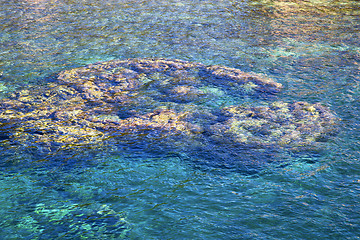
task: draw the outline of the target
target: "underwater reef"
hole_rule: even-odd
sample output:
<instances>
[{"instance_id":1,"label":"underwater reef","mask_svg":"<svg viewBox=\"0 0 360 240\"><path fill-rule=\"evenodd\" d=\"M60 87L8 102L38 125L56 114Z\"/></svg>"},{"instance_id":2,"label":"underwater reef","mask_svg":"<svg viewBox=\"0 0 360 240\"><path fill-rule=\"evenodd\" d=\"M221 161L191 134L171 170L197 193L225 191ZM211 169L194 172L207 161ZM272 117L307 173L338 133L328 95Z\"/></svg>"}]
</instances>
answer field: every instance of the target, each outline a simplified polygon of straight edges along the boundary
<instances>
[{"instance_id":1,"label":"underwater reef","mask_svg":"<svg viewBox=\"0 0 360 240\"><path fill-rule=\"evenodd\" d=\"M262 96L275 95L283 89L281 84L263 75L243 72L237 69L215 65L210 66L186 61L163 59L139 59L115 60L93 64L60 72L55 80L44 85L22 90L14 93L8 98L0 100L0 133L3 147L17 145L31 147L44 146L49 149L60 148L73 148L81 145L101 144L108 141L116 142L144 140L157 143L165 142L179 145L183 144L185 148L199 145L203 146L210 142L216 142L223 145L245 146L252 148L287 148L295 151L313 147L337 132L338 118L326 107L318 103L295 102L287 103L277 99L260 106L234 105L223 106L219 101L232 93L237 95L257 98Z\"/></svg>"}]
</instances>

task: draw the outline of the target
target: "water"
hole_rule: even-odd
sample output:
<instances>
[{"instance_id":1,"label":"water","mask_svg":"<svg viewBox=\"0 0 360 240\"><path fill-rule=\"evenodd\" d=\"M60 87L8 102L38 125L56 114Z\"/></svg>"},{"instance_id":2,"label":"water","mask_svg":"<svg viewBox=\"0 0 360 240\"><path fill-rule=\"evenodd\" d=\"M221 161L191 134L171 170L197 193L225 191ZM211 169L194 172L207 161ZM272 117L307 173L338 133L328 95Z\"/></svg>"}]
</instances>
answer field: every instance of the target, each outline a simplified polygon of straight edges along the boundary
<instances>
[{"instance_id":1,"label":"water","mask_svg":"<svg viewBox=\"0 0 360 240\"><path fill-rule=\"evenodd\" d=\"M276 97L286 102L304 101L326 105L342 119L339 133L324 144L322 151L317 152L269 154L272 162L254 173L241 170L233 163L226 167L208 163L201 152L182 151L178 149L149 149L146 144L111 145L103 149L80 147L75 152L62 150L45 155L34 149L23 151L11 146L2 150L0 165L0 239L358 239L360 235L359 217L360 171L359 159L360 135L359 81L360 71L360 6L358 1L182 1L122 1L20 0L14 1L1 1L0 18L0 70L1 75L0 91L2 99L21 89L47 84L60 71L100 61L140 57L161 57L229 66L248 72L262 73L283 84L285 89ZM239 98L233 101L256 103L258 99ZM228 159L230 163L239 159Z\"/></svg>"}]
</instances>

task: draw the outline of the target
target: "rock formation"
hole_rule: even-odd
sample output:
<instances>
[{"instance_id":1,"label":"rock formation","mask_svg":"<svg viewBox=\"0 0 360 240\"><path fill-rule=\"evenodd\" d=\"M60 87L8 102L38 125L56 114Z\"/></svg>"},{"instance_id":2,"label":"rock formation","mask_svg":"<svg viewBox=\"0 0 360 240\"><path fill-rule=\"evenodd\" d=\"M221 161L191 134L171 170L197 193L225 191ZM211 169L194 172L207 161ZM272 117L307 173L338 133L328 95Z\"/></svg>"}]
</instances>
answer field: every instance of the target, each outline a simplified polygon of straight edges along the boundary
<instances>
[{"instance_id":1,"label":"rock formation","mask_svg":"<svg viewBox=\"0 0 360 240\"><path fill-rule=\"evenodd\" d=\"M42 86L34 87L14 93L10 98L0 100L0 127L1 139L10 144L18 144L28 146L38 145L67 147L76 145L100 143L113 137L123 136L138 139L150 133L160 139L166 138L170 143L174 137L178 141L184 138L184 143L192 147L191 138L204 144L208 141L216 141L220 144L248 146L254 148L288 147L292 149L311 145L323 140L336 131L337 118L329 109L318 103L314 104L303 102L288 103L277 101L261 106L232 105L220 108L215 104L211 105L220 95L227 96L229 91L256 97L263 94L274 95L282 89L282 85L265 76L252 73L245 73L237 69L220 66L207 66L203 64L178 60L158 59L128 59L97 63L82 67L63 71L58 74L57 81Z\"/></svg>"}]
</instances>

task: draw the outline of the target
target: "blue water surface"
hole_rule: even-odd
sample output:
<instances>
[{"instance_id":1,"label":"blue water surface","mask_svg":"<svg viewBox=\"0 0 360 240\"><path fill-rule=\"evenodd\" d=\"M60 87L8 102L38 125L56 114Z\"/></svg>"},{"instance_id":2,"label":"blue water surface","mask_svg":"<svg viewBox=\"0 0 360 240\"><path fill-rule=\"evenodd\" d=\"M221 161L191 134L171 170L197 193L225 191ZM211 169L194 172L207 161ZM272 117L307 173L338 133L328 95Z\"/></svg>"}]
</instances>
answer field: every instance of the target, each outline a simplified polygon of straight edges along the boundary
<instances>
[{"instance_id":1,"label":"blue water surface","mask_svg":"<svg viewBox=\"0 0 360 240\"><path fill-rule=\"evenodd\" d=\"M217 64L263 74L283 84L284 90L276 97L286 102L304 101L326 105L341 119L339 133L324 143L321 152L286 152L248 155L242 152L227 155L225 159L216 155L177 148L158 148L135 142L130 145L110 145L105 148L80 147L72 150L60 150L44 155L37 149L19 150L10 146L0 150L0 239L272 239L360 239L360 85L360 1L314 0L303 1L287 0L241 0L237 1L185 0L80 0L0 0L0 98L6 98L12 93L31 86L39 86L53 80L53 75L61 71L97 62L118 59L156 57L187 60L207 64ZM255 103L263 100L240 97L222 100L230 104ZM255 171L248 171L245 162L266 157Z\"/></svg>"}]
</instances>

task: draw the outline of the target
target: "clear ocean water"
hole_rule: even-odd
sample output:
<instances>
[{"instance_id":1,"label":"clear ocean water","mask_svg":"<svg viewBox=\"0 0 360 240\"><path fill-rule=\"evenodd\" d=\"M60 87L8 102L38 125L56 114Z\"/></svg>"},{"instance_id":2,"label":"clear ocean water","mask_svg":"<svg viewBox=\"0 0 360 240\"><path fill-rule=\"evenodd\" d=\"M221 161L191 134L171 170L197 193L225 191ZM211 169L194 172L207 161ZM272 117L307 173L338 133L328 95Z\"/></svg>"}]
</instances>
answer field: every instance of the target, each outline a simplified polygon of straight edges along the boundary
<instances>
[{"instance_id":1,"label":"clear ocean water","mask_svg":"<svg viewBox=\"0 0 360 240\"><path fill-rule=\"evenodd\" d=\"M257 0L216 0L102 0L18 0L10 1L0 0L0 97L4 98L21 89L44 85L57 72L97 62L117 59L157 57L223 65L249 72L261 73L283 84L285 88L276 97L287 102L299 101L318 102L330 108L341 120L339 133L325 142L322 151L295 153L285 151L274 155L270 154L271 162L250 173L241 169L242 163L261 156L249 156L240 152L225 160L237 164L217 165L217 155L204 157L201 153L186 149L153 149L144 144L131 142L131 146L110 146L106 149L76 149L76 153L62 151L44 156L33 149L25 151L2 147L0 155L0 239L240 239L360 239L360 1L314 0ZM257 101L256 99L238 97L231 100L239 103Z\"/></svg>"}]
</instances>

